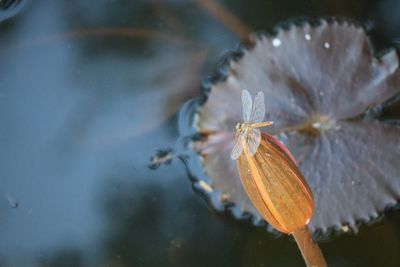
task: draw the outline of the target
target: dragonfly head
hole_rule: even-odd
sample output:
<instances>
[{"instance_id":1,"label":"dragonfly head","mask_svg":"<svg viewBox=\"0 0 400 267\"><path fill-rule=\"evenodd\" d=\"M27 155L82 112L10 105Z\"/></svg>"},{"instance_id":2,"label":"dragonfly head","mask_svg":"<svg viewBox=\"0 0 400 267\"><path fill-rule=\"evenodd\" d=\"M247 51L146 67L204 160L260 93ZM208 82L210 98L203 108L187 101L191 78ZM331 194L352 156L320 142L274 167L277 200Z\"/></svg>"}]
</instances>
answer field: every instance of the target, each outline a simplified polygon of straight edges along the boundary
<instances>
[{"instance_id":1,"label":"dragonfly head","mask_svg":"<svg viewBox=\"0 0 400 267\"><path fill-rule=\"evenodd\" d=\"M235 129L236 127L237 132L238 131L243 129L243 124L241 123L237 123Z\"/></svg>"}]
</instances>

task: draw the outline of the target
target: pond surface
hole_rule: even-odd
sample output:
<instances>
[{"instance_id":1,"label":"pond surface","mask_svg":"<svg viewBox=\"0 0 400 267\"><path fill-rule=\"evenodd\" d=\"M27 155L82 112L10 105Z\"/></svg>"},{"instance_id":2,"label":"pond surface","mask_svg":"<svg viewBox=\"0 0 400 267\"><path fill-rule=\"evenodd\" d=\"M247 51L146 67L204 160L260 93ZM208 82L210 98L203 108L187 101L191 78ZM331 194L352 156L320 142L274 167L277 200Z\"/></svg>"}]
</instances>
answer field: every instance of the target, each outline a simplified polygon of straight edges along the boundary
<instances>
[{"instance_id":1,"label":"pond surface","mask_svg":"<svg viewBox=\"0 0 400 267\"><path fill-rule=\"evenodd\" d=\"M173 156L171 164L153 170L148 167L150 157L159 149L174 148L178 139L177 112L185 101L200 94L200 82L224 52L234 48L239 41L236 35L194 2L183 0L157 1L126 1L86 0L73 3L69 1L0 1L0 160L0 266L303 266L303 261L293 240L285 236L278 237L246 221L237 221L228 214L214 212L204 199L194 192L183 164ZM269 29L278 22L296 16L334 15L350 17L374 25L372 33L378 48L400 41L400 1L308 1L286 0L266 1L218 1L254 30ZM400 266L400 212L390 212L385 218L370 226L361 227L360 233L331 237L320 244L330 266ZM399 105L395 104L384 115L399 116Z\"/></svg>"}]
</instances>

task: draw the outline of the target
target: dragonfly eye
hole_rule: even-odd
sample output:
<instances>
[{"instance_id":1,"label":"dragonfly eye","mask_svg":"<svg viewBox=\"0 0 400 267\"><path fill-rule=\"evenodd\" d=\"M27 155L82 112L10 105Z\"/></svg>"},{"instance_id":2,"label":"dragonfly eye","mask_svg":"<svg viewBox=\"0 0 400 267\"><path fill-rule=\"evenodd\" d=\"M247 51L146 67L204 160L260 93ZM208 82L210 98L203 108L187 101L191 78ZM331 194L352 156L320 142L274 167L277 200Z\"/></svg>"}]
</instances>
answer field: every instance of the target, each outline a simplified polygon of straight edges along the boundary
<instances>
[{"instance_id":1,"label":"dragonfly eye","mask_svg":"<svg viewBox=\"0 0 400 267\"><path fill-rule=\"evenodd\" d=\"M236 125L236 130L240 130L241 129L241 125L242 124L238 123Z\"/></svg>"}]
</instances>

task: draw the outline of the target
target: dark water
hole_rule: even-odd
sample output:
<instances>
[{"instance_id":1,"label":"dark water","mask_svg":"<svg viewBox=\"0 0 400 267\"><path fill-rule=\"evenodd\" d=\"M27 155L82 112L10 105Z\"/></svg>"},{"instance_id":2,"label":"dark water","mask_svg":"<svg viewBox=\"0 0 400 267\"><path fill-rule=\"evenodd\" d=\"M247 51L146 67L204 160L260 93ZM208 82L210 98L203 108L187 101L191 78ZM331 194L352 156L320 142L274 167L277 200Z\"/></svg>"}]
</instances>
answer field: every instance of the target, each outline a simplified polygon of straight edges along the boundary
<instances>
[{"instance_id":1,"label":"dark water","mask_svg":"<svg viewBox=\"0 0 400 267\"><path fill-rule=\"evenodd\" d=\"M182 163L174 157L170 163L153 170L148 167L150 157L159 149L175 148L178 137L178 110L185 101L199 94L200 81L225 51L235 47L239 38L191 1L181 0L159 1L108 1L104 0L66 1L0 1L0 128L0 266L303 266L302 258L290 237L276 237L244 221L237 221L229 215L213 211L204 199L195 194ZM352 17L374 26L372 33L378 49L400 40L400 1L299 1L295 0L259 1L219 1L253 29L271 28L277 22L296 16L336 15ZM330 266L400 266L400 214L392 211L381 221L371 226L364 226L358 235L341 235L322 242L321 246ZM386 114L399 114L395 104Z\"/></svg>"}]
</instances>

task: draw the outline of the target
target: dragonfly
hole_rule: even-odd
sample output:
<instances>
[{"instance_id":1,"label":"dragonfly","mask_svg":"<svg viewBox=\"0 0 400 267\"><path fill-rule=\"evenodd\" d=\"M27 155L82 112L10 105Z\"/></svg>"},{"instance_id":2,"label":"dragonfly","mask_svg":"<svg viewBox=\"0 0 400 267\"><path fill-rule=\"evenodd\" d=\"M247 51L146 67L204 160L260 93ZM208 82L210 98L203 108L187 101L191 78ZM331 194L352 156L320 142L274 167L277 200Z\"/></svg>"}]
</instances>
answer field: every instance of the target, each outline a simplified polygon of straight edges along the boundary
<instances>
[{"instance_id":1,"label":"dragonfly","mask_svg":"<svg viewBox=\"0 0 400 267\"><path fill-rule=\"evenodd\" d=\"M272 125L272 121L263 122L265 114L264 94L260 91L256 94L253 102L250 93L246 90L242 90L243 116L245 122L236 124L236 138L234 147L231 153L231 158L235 160L243 188L251 202L263 218L276 229L284 233L293 235L306 261L308 266L327 267L326 263L319 248L313 240L307 227L314 213L314 204L313 195L294 158L286 146L276 138L266 133L261 133L260 127Z\"/></svg>"},{"instance_id":2,"label":"dragonfly","mask_svg":"<svg viewBox=\"0 0 400 267\"><path fill-rule=\"evenodd\" d=\"M256 94L254 98L254 105L251 96L248 90L243 90L241 96L242 103L243 107L243 116L244 122L236 124L236 131L235 144L233 149L231 155L232 160L237 160L243 152L247 153L251 156L254 156L260 144L261 140L261 130L258 128L272 125L274 123L270 121L263 122L265 115L265 110L264 95L261 91Z\"/></svg>"}]
</instances>

